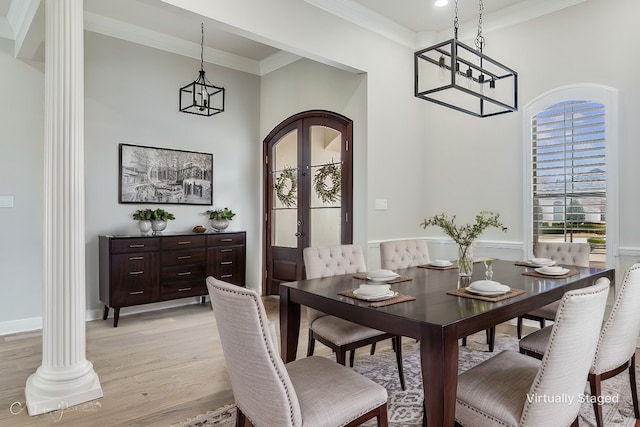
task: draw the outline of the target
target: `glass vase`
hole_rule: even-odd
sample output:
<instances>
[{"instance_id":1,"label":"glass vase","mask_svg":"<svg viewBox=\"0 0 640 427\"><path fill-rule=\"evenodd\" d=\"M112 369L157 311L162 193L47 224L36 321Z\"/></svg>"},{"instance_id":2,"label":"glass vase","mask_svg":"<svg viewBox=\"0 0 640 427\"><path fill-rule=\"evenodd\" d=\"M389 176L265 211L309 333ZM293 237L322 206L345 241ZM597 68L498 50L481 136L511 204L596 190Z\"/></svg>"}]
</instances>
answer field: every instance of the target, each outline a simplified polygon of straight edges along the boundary
<instances>
[{"instance_id":1,"label":"glass vase","mask_svg":"<svg viewBox=\"0 0 640 427\"><path fill-rule=\"evenodd\" d=\"M458 264L459 276L468 277L472 276L473 272L473 245L460 245L458 249Z\"/></svg>"}]
</instances>

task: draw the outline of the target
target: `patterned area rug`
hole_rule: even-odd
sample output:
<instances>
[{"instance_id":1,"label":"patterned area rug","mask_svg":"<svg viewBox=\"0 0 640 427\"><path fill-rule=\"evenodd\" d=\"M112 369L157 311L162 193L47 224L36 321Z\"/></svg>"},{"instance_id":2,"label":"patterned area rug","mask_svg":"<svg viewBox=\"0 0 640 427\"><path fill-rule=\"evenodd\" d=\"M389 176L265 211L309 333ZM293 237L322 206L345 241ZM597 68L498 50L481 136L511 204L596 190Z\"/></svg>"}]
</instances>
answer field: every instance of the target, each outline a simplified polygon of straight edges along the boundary
<instances>
[{"instance_id":1,"label":"patterned area rug","mask_svg":"<svg viewBox=\"0 0 640 427\"><path fill-rule=\"evenodd\" d=\"M422 425L422 388L419 352L419 344L409 339L405 339L403 345L403 353L404 367L407 390L401 391L394 354L391 350L381 351L372 356L364 356L356 359L354 370L386 387L389 394L389 425L393 427L413 427ZM633 410L630 395L628 372L624 373L603 382L603 395L608 402L604 406L605 426L634 427ZM518 343L516 338L503 334L496 334L495 353L488 353L485 341L485 334L482 332L469 337L467 347L460 347L459 372L462 372L505 349L518 351ZM172 426L176 427L195 427L202 426L231 427L235 426L235 405L229 405ZM591 403L583 402L580 412L580 427L596 426ZM363 425L368 427L377 425L373 420ZM588 384L584 392L587 397Z\"/></svg>"}]
</instances>

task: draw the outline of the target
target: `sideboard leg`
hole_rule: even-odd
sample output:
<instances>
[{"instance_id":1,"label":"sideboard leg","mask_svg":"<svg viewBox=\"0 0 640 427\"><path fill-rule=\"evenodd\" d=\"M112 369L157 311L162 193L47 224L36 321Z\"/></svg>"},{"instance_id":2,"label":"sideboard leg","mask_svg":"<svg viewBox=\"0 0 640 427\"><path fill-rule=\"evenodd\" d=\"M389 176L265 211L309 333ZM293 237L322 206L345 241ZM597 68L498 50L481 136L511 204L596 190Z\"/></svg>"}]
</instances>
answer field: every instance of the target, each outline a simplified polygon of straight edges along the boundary
<instances>
[{"instance_id":1,"label":"sideboard leg","mask_svg":"<svg viewBox=\"0 0 640 427\"><path fill-rule=\"evenodd\" d=\"M109 312L109 308L105 303L103 314L103 320L106 320L108 317Z\"/></svg>"},{"instance_id":2,"label":"sideboard leg","mask_svg":"<svg viewBox=\"0 0 640 427\"><path fill-rule=\"evenodd\" d=\"M120 312L120 308L119 307L115 307L114 310L114 321L113 326L114 328L117 327L119 319Z\"/></svg>"}]
</instances>

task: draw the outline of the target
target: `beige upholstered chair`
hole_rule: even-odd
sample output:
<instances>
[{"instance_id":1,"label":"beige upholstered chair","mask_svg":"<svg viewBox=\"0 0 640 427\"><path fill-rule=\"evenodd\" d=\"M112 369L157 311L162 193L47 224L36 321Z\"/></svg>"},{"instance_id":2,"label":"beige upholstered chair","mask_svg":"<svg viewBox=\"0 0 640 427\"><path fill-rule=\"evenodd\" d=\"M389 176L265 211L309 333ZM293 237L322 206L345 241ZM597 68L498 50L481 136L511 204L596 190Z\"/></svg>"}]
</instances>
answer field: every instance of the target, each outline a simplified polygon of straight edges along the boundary
<instances>
[{"instance_id":1,"label":"beige upholstered chair","mask_svg":"<svg viewBox=\"0 0 640 427\"><path fill-rule=\"evenodd\" d=\"M406 389L403 371L401 337L367 327L309 308L307 311L308 315L309 333L307 357L313 355L316 339L336 352L337 363L346 365L346 352L350 351L350 365L353 366L355 349L372 344L371 355L375 350L375 342L387 339L392 339L397 361L398 370L402 389ZM362 272L366 272L366 265L361 247L357 245L337 245L321 247L308 247L303 249L303 255L307 279Z\"/></svg>"},{"instance_id":2,"label":"beige upholstered chair","mask_svg":"<svg viewBox=\"0 0 640 427\"><path fill-rule=\"evenodd\" d=\"M277 427L312 426L324 427L343 426L355 426L377 416L379 426L387 426L387 393L385 388L351 370L322 357L311 357L284 364L277 352L278 343L273 342L273 338L268 329L268 321L262 301L256 292L208 277L207 285L238 410L236 425L244 427L246 418L255 426Z\"/></svg>"},{"instance_id":3,"label":"beige upholstered chair","mask_svg":"<svg viewBox=\"0 0 640 427\"><path fill-rule=\"evenodd\" d=\"M430 260L427 244L426 240L420 239L412 240L400 240L380 242L381 268L392 270L427 264Z\"/></svg>"},{"instance_id":4,"label":"beige upholstered chair","mask_svg":"<svg viewBox=\"0 0 640 427\"><path fill-rule=\"evenodd\" d=\"M398 240L381 242L380 246L381 268L392 270L417 266L426 264L430 262L430 257L426 240L422 239L411 239L407 240ZM493 351L495 339L495 328L490 328L486 330L487 336L487 343L491 352ZM464 337L461 345L466 345L466 337Z\"/></svg>"},{"instance_id":5,"label":"beige upholstered chair","mask_svg":"<svg viewBox=\"0 0 640 427\"><path fill-rule=\"evenodd\" d=\"M595 285L565 293L560 303L557 317L552 328L548 349L541 361L516 352L507 350L462 373L458 379L456 406L456 421L463 426L486 427L498 425L528 427L578 425L577 418L581 404L578 398L584 391L585 381L595 353L609 289L609 279L598 279ZM568 398L557 399L564 396Z\"/></svg>"},{"instance_id":6,"label":"beige upholstered chair","mask_svg":"<svg viewBox=\"0 0 640 427\"><path fill-rule=\"evenodd\" d=\"M547 242L538 242L535 248L535 256L539 258L549 258L562 265L569 265L585 267L589 267L590 244L585 243ZM518 338L522 338L522 328L523 318L539 321L541 329L545 327L546 320L554 320L559 303L559 301L556 301L526 314L525 316L518 317L517 322L517 334Z\"/></svg>"},{"instance_id":7,"label":"beige upholstered chair","mask_svg":"<svg viewBox=\"0 0 640 427\"><path fill-rule=\"evenodd\" d=\"M635 354L637 338L640 333L640 287L640 264L636 264L627 271L610 314L602 327L596 353L588 377L592 396L597 397L601 396L601 381L617 375L628 368L635 418L640 420L640 410L638 402L635 366ZM541 359L545 352L551 332L551 327L547 327L530 334L520 341L520 352ZM598 427L603 427L602 403L599 399L593 403Z\"/></svg>"}]
</instances>

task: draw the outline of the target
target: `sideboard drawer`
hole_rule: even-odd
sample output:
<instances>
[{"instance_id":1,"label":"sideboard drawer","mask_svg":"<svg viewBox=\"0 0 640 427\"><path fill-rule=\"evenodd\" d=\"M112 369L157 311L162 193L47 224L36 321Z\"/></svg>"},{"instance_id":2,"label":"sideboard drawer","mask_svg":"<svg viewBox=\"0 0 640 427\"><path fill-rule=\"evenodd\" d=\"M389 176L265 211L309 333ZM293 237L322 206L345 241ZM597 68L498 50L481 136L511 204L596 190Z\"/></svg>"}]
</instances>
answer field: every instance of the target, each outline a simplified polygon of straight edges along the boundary
<instances>
[{"instance_id":1,"label":"sideboard drawer","mask_svg":"<svg viewBox=\"0 0 640 427\"><path fill-rule=\"evenodd\" d=\"M192 281L186 281L171 283L164 283L161 287L161 295L160 296L162 300L168 300L193 296L199 296L206 295L208 292L205 283L201 280L194 280Z\"/></svg>"},{"instance_id":2,"label":"sideboard drawer","mask_svg":"<svg viewBox=\"0 0 640 427\"><path fill-rule=\"evenodd\" d=\"M216 235L211 235L207 236L207 246L220 246L241 245L245 245L246 235L243 231L242 233L224 233Z\"/></svg>"},{"instance_id":3,"label":"sideboard drawer","mask_svg":"<svg viewBox=\"0 0 640 427\"><path fill-rule=\"evenodd\" d=\"M206 242L205 236L200 235L196 236L192 235L185 235L187 236L164 237L162 239L162 250L181 249L185 249L197 247L204 247Z\"/></svg>"},{"instance_id":4,"label":"sideboard drawer","mask_svg":"<svg viewBox=\"0 0 640 427\"><path fill-rule=\"evenodd\" d=\"M161 280L163 282L178 281L204 279L206 271L206 264L203 263L184 266L166 267L162 269Z\"/></svg>"},{"instance_id":5,"label":"sideboard drawer","mask_svg":"<svg viewBox=\"0 0 640 427\"><path fill-rule=\"evenodd\" d=\"M143 251L156 251L160 249L160 243L159 239L149 238L128 238L124 239L113 239L111 242L111 252L114 253L142 252Z\"/></svg>"},{"instance_id":6,"label":"sideboard drawer","mask_svg":"<svg viewBox=\"0 0 640 427\"><path fill-rule=\"evenodd\" d=\"M162 253L162 265L166 267L168 266L185 265L200 263L204 263L206 260L206 248L199 248L199 249L164 251Z\"/></svg>"}]
</instances>

